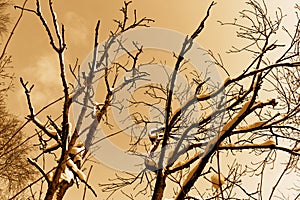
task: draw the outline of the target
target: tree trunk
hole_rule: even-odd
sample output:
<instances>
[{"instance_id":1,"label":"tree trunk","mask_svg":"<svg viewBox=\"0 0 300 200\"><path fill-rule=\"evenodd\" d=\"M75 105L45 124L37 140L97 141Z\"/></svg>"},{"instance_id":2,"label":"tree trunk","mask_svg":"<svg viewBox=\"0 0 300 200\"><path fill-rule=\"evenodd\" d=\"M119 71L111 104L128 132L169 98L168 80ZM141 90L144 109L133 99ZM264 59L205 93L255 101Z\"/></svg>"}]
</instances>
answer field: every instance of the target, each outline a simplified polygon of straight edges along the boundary
<instances>
[{"instance_id":1,"label":"tree trunk","mask_svg":"<svg viewBox=\"0 0 300 200\"><path fill-rule=\"evenodd\" d=\"M154 192L152 196L152 200L162 200L164 191L166 186L166 184L165 179L166 181L166 176L162 174L162 170L161 168L158 172Z\"/></svg>"},{"instance_id":2,"label":"tree trunk","mask_svg":"<svg viewBox=\"0 0 300 200\"><path fill-rule=\"evenodd\" d=\"M59 186L57 194L57 196L56 200L62 200L66 192L73 184L73 180L69 183L66 181L62 181Z\"/></svg>"}]
</instances>

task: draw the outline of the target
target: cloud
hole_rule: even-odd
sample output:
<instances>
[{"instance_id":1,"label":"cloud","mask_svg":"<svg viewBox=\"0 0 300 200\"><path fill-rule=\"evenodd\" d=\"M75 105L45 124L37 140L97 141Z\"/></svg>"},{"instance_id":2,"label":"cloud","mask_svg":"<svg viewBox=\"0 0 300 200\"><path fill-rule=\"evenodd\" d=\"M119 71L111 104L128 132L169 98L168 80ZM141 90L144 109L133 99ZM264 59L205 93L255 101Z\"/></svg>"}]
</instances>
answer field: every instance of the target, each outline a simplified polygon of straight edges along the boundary
<instances>
[{"instance_id":1,"label":"cloud","mask_svg":"<svg viewBox=\"0 0 300 200\"><path fill-rule=\"evenodd\" d=\"M88 37L88 31L87 24L84 18L74 12L67 12L64 17L64 23L66 27L66 35L71 42L76 45L82 44L82 43L86 42L86 41Z\"/></svg>"},{"instance_id":2,"label":"cloud","mask_svg":"<svg viewBox=\"0 0 300 200\"><path fill-rule=\"evenodd\" d=\"M31 75L35 76L39 83L43 83L46 87L47 85L52 86L59 84L59 64L57 58L53 56L41 56L37 61L35 68L35 73Z\"/></svg>"},{"instance_id":3,"label":"cloud","mask_svg":"<svg viewBox=\"0 0 300 200\"><path fill-rule=\"evenodd\" d=\"M52 54L44 55L37 59L36 63L32 66L28 68L25 73L26 73L24 80L29 81L29 83L35 85L32 92L32 99L35 104L39 107L46 104L61 95L62 91L61 81L60 76L59 63L57 58Z\"/></svg>"},{"instance_id":4,"label":"cloud","mask_svg":"<svg viewBox=\"0 0 300 200\"><path fill-rule=\"evenodd\" d=\"M35 107L39 108L45 105L52 100L57 97L62 90L60 84L60 78L59 67L58 63L57 58L52 55L46 55L37 59L33 65L27 67L21 71L19 75L20 75L26 83L28 80L28 87L34 84L31 94L31 100ZM8 106L12 112L18 115L24 116L28 114L28 107L24 90L20 83L16 81L14 90L9 96Z\"/></svg>"}]
</instances>

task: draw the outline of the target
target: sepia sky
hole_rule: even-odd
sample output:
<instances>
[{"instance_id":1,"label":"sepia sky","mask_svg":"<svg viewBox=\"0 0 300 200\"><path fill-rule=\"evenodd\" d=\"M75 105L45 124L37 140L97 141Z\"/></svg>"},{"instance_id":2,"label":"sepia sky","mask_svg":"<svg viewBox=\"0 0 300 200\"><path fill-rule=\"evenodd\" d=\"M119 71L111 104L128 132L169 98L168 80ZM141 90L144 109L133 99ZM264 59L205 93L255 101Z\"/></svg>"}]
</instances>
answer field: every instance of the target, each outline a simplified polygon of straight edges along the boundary
<instances>
[{"instance_id":1,"label":"sepia sky","mask_svg":"<svg viewBox=\"0 0 300 200\"><path fill-rule=\"evenodd\" d=\"M25 12L21 22L14 35L7 52L12 55L14 69L12 70L16 75L14 91L9 94L8 101L9 110L23 119L28 113L28 109L25 98L24 92L18 81L20 77L29 82L35 85L32 95L33 102L37 110L62 95L62 91L57 64L57 59L50 46L49 41L44 29L37 17L30 13ZM100 31L100 40L103 41L107 39L110 31L115 29L116 25L112 19L120 19L122 16L119 10L123 4L123 0L103 1L105 0L90 0L84 1L74 0L54 1L54 8L57 14L59 23L65 24L67 49L65 56L66 63L73 65L78 57L80 63L85 59L92 49L94 38L94 31L97 20L101 20ZM206 23L206 27L197 40L198 43L203 47L221 55L225 64L232 75L238 74L249 61L247 55L227 55L225 52L229 50L233 45L240 46L242 41L235 37L235 29L228 26L222 26L216 21L230 22L239 17L239 11L245 8L246 4L241 0L216 0L217 4L212 8L210 16ZM138 17L146 16L155 20L152 26L174 30L185 35L193 32L205 15L207 9L211 1L205 0L159 0L143 1L141 0L132 2L130 9L136 9ZM291 1L283 0L267 0L271 12L279 6L287 16L285 23L288 27L293 28L295 14L293 10L296 0ZM94 168L94 172L98 176L94 176L91 183L100 196L102 194L97 184L101 181L105 182L108 177L113 176L114 171L100 164L100 165ZM70 200L75 198L82 194L82 192L73 187L68 193L66 200ZM12 8L9 10L14 22L20 11ZM34 0L28 0L27 8L35 8ZM13 4L21 6L24 1L14 0ZM47 4L42 4L44 12L48 13ZM49 111L55 113L57 108ZM87 197L91 197L90 191ZM282 37L283 43L286 38ZM74 81L70 78L70 82Z\"/></svg>"},{"instance_id":2,"label":"sepia sky","mask_svg":"<svg viewBox=\"0 0 300 200\"><path fill-rule=\"evenodd\" d=\"M35 82L34 97L37 104L44 104L51 99L56 98L60 93L60 81L58 72L58 68L48 66L55 66L57 61L49 44L47 36L39 20L32 13L25 13L23 18L16 32L8 50L13 56L13 62L16 77L22 77L26 80ZM81 1L63 1L63 3L55 0L54 5L58 18L58 22L65 24L67 47L65 59L67 64L74 64L77 58L81 61L85 59L92 49L94 34L94 30L97 20L101 20L100 33L100 41L107 39L110 30L114 30L116 26L113 20L122 17L119 10L122 5L123 1L89 1L88 3ZM137 14L141 17L146 16L155 20L152 26L170 29L177 31L183 34L191 34L205 15L206 10L211 1L200 1L194 0L187 3L180 1L160 1L134 1L131 7L137 9ZM224 28L220 26L217 20L232 21L238 14L239 9L243 4L238 0L231 4L220 2L213 8L211 16L207 22L207 27L200 36L198 41L206 49L216 50L216 53L224 53L232 46L234 30L228 31L231 27ZM12 99L19 99L18 105L23 106L15 106L15 102L10 105L14 112L18 112L23 115L27 113L27 110L23 100L24 96L19 86L18 79L16 79L16 87L14 95L20 95ZM29 0L27 7L34 8L34 1ZM19 11L12 10L15 17ZM231 11L225 14L222 10ZM44 9L47 13L47 7L45 4Z\"/></svg>"}]
</instances>

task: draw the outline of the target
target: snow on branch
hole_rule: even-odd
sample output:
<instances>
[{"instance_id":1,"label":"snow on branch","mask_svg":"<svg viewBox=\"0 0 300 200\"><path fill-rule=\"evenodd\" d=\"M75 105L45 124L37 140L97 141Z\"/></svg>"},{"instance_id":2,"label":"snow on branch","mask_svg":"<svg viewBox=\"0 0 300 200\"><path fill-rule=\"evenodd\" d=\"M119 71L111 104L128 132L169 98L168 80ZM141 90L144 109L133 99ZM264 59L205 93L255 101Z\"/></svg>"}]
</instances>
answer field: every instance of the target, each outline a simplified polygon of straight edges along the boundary
<instances>
[{"instance_id":1,"label":"snow on branch","mask_svg":"<svg viewBox=\"0 0 300 200\"><path fill-rule=\"evenodd\" d=\"M81 171L73 161L74 160L68 159L67 164L67 166L71 168L74 173L78 176L81 181L86 181L86 176L83 171Z\"/></svg>"},{"instance_id":2,"label":"snow on branch","mask_svg":"<svg viewBox=\"0 0 300 200\"><path fill-rule=\"evenodd\" d=\"M247 101L235 116L228 122L224 125L222 129L220 134L222 135L228 130L231 128L232 128L232 127L241 116L242 115L245 113L250 106L251 101L249 101L251 100Z\"/></svg>"},{"instance_id":3,"label":"snow on branch","mask_svg":"<svg viewBox=\"0 0 300 200\"><path fill-rule=\"evenodd\" d=\"M234 150L251 149L273 149L283 151L291 154L296 156L300 156L300 151L299 153L300 147L292 149L277 145L275 141L271 139L269 139L261 143L249 143L241 145L236 145L231 143L227 144L220 143L219 150Z\"/></svg>"},{"instance_id":4,"label":"snow on branch","mask_svg":"<svg viewBox=\"0 0 300 200\"><path fill-rule=\"evenodd\" d=\"M240 127L236 130L241 131L241 130L243 131L247 131L258 128L262 127L262 126L268 122L264 121L258 121L260 122L256 122L252 124L245 126Z\"/></svg>"},{"instance_id":5,"label":"snow on branch","mask_svg":"<svg viewBox=\"0 0 300 200\"><path fill-rule=\"evenodd\" d=\"M48 146L47 147L43 152L46 153L48 153L58 149L60 146L60 144L59 143L55 143L55 144Z\"/></svg>"},{"instance_id":6,"label":"snow on branch","mask_svg":"<svg viewBox=\"0 0 300 200\"><path fill-rule=\"evenodd\" d=\"M170 174L183 169L186 168L190 167L190 165L201 157L203 153L197 152L199 153L196 153L191 157L188 159L183 161L179 161L176 163L165 172L169 174Z\"/></svg>"}]
</instances>

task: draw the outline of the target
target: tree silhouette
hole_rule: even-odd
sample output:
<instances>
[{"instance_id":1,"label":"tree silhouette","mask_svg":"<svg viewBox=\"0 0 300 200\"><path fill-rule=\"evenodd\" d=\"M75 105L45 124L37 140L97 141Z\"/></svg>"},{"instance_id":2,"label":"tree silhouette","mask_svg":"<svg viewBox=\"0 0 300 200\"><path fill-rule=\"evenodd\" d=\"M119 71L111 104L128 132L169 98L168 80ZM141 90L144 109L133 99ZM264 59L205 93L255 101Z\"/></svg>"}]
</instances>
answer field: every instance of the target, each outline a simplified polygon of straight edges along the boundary
<instances>
[{"instance_id":1,"label":"tree silhouette","mask_svg":"<svg viewBox=\"0 0 300 200\"><path fill-rule=\"evenodd\" d=\"M241 19L230 23L219 23L236 27L238 37L247 41L247 45L240 48L233 47L230 53L245 53L253 55L248 66L241 66L242 72L234 76L229 73L221 58L210 51L205 51L211 60L204 60L218 67L226 77L221 81L216 82L210 73L199 73L190 67L191 63L186 58L207 25L208 20L216 2L211 3L204 17L194 32L183 41L178 41L181 46L180 52L174 52L175 65L169 73L165 64L160 63L168 76L163 84L146 83L143 87L139 87L138 82L145 82L150 75L144 70L146 65L155 64L154 60L146 61L142 56L147 53L140 42L132 42L133 50L129 50L120 36L130 30L140 27L147 27L153 20L145 17L139 19L135 10L131 19L128 8L131 2L125 2L121 10L124 18L115 21L117 26L103 46L99 46L98 39L100 21L96 23L93 51L85 69L77 63L70 70L76 84L68 85L64 55L66 46L64 25L60 26L51 1L49 3L51 25L47 21L43 14L39 0L37 0L35 10L16 6L23 11L30 12L39 18L47 34L52 48L57 56L63 90L62 96L39 111L35 111L31 97L31 91L35 88L21 78L21 83L25 91L29 110L28 120L34 123L39 130L36 134L40 140L41 153L28 161L39 170L42 177L27 187L28 188L38 182L46 183L46 194L41 193L37 198L52 199L63 199L66 191L76 183L81 182L97 196L94 190L88 183L89 172L84 172L84 167L99 142L129 130L131 135L129 153L143 159L143 167L139 173L126 172L122 175L118 174L111 182L100 185L104 192L110 192L110 196L119 191L129 199L146 198L157 200L165 198L170 190L175 199L251 199L276 198L287 199L291 196L295 199L299 198L299 186L295 183L286 188L281 184L286 175L299 176L299 86L299 19L294 30L288 30L282 26L284 15L279 8L274 17L269 16L268 7L264 1L260 3L253 0L247 1L247 8L241 12ZM38 119L38 115L50 106L55 105L61 101L61 112L57 118L48 117L44 120ZM272 168L280 171L274 182L268 184L265 174L271 172ZM101 82L102 101L96 101L96 90L93 86L97 80ZM102 138L97 136L99 128L103 126L110 128L113 132ZM70 109L77 105L81 106L71 128ZM289 36L290 41L284 44L278 42L278 32L283 32ZM126 128L117 128L111 119L128 124L126 120L132 121ZM55 164L46 167L44 157L54 156ZM117 52L122 52L128 57L126 61L115 60ZM128 99L119 99L118 94L127 91L133 91ZM121 114L128 108L133 110L123 119ZM113 118L112 109L120 111L118 117ZM184 77L186 84L177 84L180 77ZM154 117L145 111L153 109L156 113ZM85 136L84 142L80 141L79 136ZM291 195L285 195L283 191L289 191ZM26 188L14 196L18 196Z\"/></svg>"},{"instance_id":2,"label":"tree silhouette","mask_svg":"<svg viewBox=\"0 0 300 200\"><path fill-rule=\"evenodd\" d=\"M231 23L221 23L221 25L231 25L238 28L237 36L249 42L247 46L240 48L233 47L230 53L245 53L253 54L249 66L240 67L244 70L238 76L231 76L220 58L209 51L213 64L217 65L228 76L223 82L210 83L208 74L196 75L192 72L187 76L189 81L198 83L189 89L194 95L180 106L176 106L174 97L187 96L188 92L176 94L175 80L184 69L184 56L189 51L194 39L201 33L212 9L214 2L209 7L205 17L194 33L184 41L181 51L176 60L173 71L170 75L166 85L159 87L152 85L147 86L148 92L143 100L131 101L133 105L144 107L158 107L161 102L154 104L147 99L159 99L164 102L164 108L161 112L161 117L149 122L149 116L141 113L133 113L132 117L139 126L145 126L143 134L149 134L150 143L146 145L149 152L149 157L145 158L145 169L137 175L131 174L124 177L117 176L113 183L101 184L104 190L113 193L129 185L134 185L133 195L125 194L129 198L134 199L135 195L148 195L153 199L163 199L166 189L169 185L174 192L174 199L212 199L216 198L229 199L262 199L267 197L271 199L275 197L287 199L288 195L284 194L281 183L287 174L298 176L299 123L297 119L299 115L299 82L299 64L298 55L299 27L298 22L294 30L281 29L284 16L280 9L276 13L274 20L268 14L268 9L265 2L247 1L249 7L241 12L241 20L237 20ZM267 184L265 175L273 168L281 171L278 179L272 183L273 187ZM283 32L290 36L290 42L284 45L279 43L276 39L278 32ZM295 182L287 190L297 200L299 188ZM199 118L191 121L189 108L194 110L197 105L200 110ZM137 139L132 146L145 145L144 141ZM151 123L155 124L160 127L156 129L148 129ZM283 157L284 163L279 163ZM251 187L247 182L251 182Z\"/></svg>"},{"instance_id":3,"label":"tree silhouette","mask_svg":"<svg viewBox=\"0 0 300 200\"><path fill-rule=\"evenodd\" d=\"M137 16L136 11L134 11L134 21L131 23L127 23L127 7L132 2L124 2L124 6L121 10L124 15L124 19L120 21L115 20L118 25L115 31L111 33L110 38L105 45L104 52L98 59L98 35L100 24L99 20L96 25L93 55L87 71L81 71L77 61L75 66L69 68L72 75L76 82L76 85L68 85L66 75L66 64L64 60L64 55L66 47L64 25L60 26L55 14L52 1L48 4L51 15L51 20L53 27L49 25L42 11L40 1L36 0L36 9L30 9L23 7L16 6L14 7L31 13L37 16L45 29L49 39L51 47L57 55L60 72L61 83L63 87L63 96L43 108L39 111L35 111L31 98L31 91L34 89L34 85L30 85L21 78L20 81L25 91L30 114L26 117L29 121L33 122L39 130L36 134L39 139L42 152L33 158L27 160L43 175L9 199L13 199L40 181L43 189L45 181L47 186L46 193L42 191L38 194L33 196L40 199L43 198L48 200L53 199L63 199L67 190L76 183L77 187L81 181L97 198L96 192L88 183L89 172L86 176L83 166L89 159L88 149L91 145L92 140L89 139L95 135L98 124L105 118L108 109L111 105L111 100L114 93L120 90L125 86L132 83L142 75L138 74L127 80L118 88L112 90L116 82L117 76L114 72L118 72L122 67L115 65L112 67L106 65L107 61L107 55L111 45L117 42L117 37L121 34L131 29L138 27L147 27L149 22L154 21L145 17L140 19ZM106 91L104 104L100 107L94 100L93 95L94 91L92 86L96 74L100 72L104 65L104 76L102 77L105 82L104 90ZM38 119L38 115L49 107L58 103L62 102L62 110L61 115L55 119L48 115L45 123ZM70 108L76 103L84 105L80 111L78 117L74 123L74 127L71 127L70 116ZM49 169L44 157L53 155L56 162L55 166ZM87 129L83 127L86 116L90 116L93 118ZM86 131L89 133L84 143L79 140L79 136ZM89 104L90 102L97 112L92 115ZM127 70L134 72L136 66L134 64L131 68L122 70ZM111 83L109 77L111 74L115 77ZM133 60L138 58L133 56ZM140 53L141 49L137 48Z\"/></svg>"},{"instance_id":4,"label":"tree silhouette","mask_svg":"<svg viewBox=\"0 0 300 200\"><path fill-rule=\"evenodd\" d=\"M7 90L11 87L11 84L7 85L8 84L5 84L7 79L11 79L13 77L7 72L6 68L8 68L10 63L10 58L6 56L2 55L0 61L0 72L1 82L1 86L0 90L2 94L4 92ZM9 17L5 10L8 6L9 5L7 1L0 1L0 13L1 11L0 20L0 35L2 40L5 33L7 33L7 28L9 21ZM5 51L4 49L3 51Z\"/></svg>"},{"instance_id":5,"label":"tree silhouette","mask_svg":"<svg viewBox=\"0 0 300 200\"><path fill-rule=\"evenodd\" d=\"M0 29L1 37L3 33L7 32L7 25L9 22L9 17L5 10L8 6L9 5L8 1L1 0L0 5L0 9L1 13L0 18Z\"/></svg>"},{"instance_id":6,"label":"tree silhouette","mask_svg":"<svg viewBox=\"0 0 300 200\"><path fill-rule=\"evenodd\" d=\"M34 179L36 173L32 166L28 163L26 158L32 150L32 144L29 143L28 140L23 132L20 132L21 123L15 115L9 114L6 108L5 103L3 97L1 97L0 102L0 138L1 142L0 144L1 148L0 159L1 163L0 166L1 186L0 199L8 199L11 195L15 193L21 189ZM18 132L18 134L14 133Z\"/></svg>"},{"instance_id":7,"label":"tree silhouette","mask_svg":"<svg viewBox=\"0 0 300 200\"><path fill-rule=\"evenodd\" d=\"M1 44L2 53L0 59L0 150L0 184L1 182L0 191L0 199L8 199L12 195L24 187L33 180L36 174L32 166L28 163L26 158L33 148L31 144L23 131L21 131L22 127L22 122L7 110L5 98L7 97L8 93L13 87L12 81L14 77L12 73L10 73L11 57L7 55L6 50L9 40L3 45ZM9 16L6 12L6 8L9 6L9 2L1 0L0 3L0 35L2 40L6 36L10 20ZM21 195L20 198L25 198L25 195ZM16 28L18 23L14 24Z\"/></svg>"}]
</instances>

